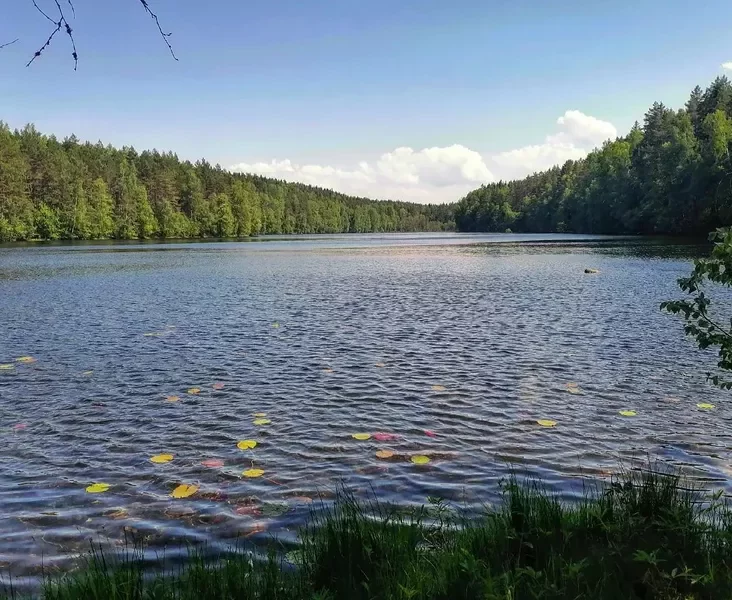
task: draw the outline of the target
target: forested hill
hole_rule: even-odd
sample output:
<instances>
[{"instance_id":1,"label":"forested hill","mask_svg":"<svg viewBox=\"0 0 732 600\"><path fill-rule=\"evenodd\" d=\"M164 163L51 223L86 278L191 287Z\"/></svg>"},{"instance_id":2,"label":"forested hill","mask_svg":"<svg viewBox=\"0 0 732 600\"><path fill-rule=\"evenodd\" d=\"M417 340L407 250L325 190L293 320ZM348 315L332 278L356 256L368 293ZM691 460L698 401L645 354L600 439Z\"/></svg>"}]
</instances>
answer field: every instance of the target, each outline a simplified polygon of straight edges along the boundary
<instances>
[{"instance_id":1,"label":"forested hill","mask_svg":"<svg viewBox=\"0 0 732 600\"><path fill-rule=\"evenodd\" d=\"M40 134L31 124L19 131L12 131L0 121L0 241L39 239L106 239L225 237L265 234L414 231L454 229L452 206L424 205L357 198L316 187L248 175L235 174L203 161L192 163L179 160L175 154L150 151L139 153L131 148L116 149L102 144L81 143L73 137L60 141L54 137Z\"/></svg>"},{"instance_id":2,"label":"forested hill","mask_svg":"<svg viewBox=\"0 0 732 600\"><path fill-rule=\"evenodd\" d=\"M705 90L695 87L684 109L674 111L657 102L647 112L642 126L637 123L627 136L608 142L582 160L566 162L563 166L533 175L523 180L486 185L470 193L458 203L455 212L457 229L464 231L504 231L541 232L702 234L720 226L732 224L732 86L726 77L719 77Z\"/></svg>"}]
</instances>

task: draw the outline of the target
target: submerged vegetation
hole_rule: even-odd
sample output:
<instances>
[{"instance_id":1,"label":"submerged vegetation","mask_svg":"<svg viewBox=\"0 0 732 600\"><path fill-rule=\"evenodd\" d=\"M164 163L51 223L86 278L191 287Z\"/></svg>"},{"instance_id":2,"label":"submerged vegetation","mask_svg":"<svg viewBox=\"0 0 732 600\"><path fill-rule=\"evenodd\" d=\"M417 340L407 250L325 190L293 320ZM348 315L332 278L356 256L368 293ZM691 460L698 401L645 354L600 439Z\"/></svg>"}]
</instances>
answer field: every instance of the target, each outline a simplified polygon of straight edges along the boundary
<instances>
[{"instance_id":1,"label":"submerged vegetation","mask_svg":"<svg viewBox=\"0 0 732 600\"><path fill-rule=\"evenodd\" d=\"M603 486L589 487L583 501L566 506L535 483L508 482L501 505L488 509L480 519L465 520L448 504L433 499L428 507L408 512L371 502L359 502L345 493L332 506L314 509L309 524L300 532L300 546L290 551L273 538L267 558L256 558L241 548L213 563L196 554L178 570L155 573L146 568L139 553L131 552L115 558L92 552L78 571L44 582L42 597L49 600L238 599L445 599L507 599L541 598L564 599L728 599L732 590L732 512L719 493L708 497L688 487L677 475L648 470L621 474L618 479Z\"/></svg>"},{"instance_id":2,"label":"submerged vegetation","mask_svg":"<svg viewBox=\"0 0 732 600\"><path fill-rule=\"evenodd\" d=\"M562 165L520 180L486 185L471 192L455 206L456 227L462 231L504 231L509 228L515 232L564 232L610 234L703 234L732 222L732 83L725 77L717 77L705 91L696 86L683 109L674 111L658 101L647 112L642 125L637 123L627 135L606 143L581 160L571 160Z\"/></svg>"},{"instance_id":3,"label":"submerged vegetation","mask_svg":"<svg viewBox=\"0 0 732 600\"><path fill-rule=\"evenodd\" d=\"M129 147L118 149L98 143L82 143L73 136L60 141L53 136L42 135L31 125L14 132L0 121L0 241L40 239L122 239L220 237L241 237L264 234L417 231L453 229L452 206L424 205L359 198L316 187L255 176L232 173L202 160L195 163L180 160L175 154L146 151L140 153Z\"/></svg>"}]
</instances>

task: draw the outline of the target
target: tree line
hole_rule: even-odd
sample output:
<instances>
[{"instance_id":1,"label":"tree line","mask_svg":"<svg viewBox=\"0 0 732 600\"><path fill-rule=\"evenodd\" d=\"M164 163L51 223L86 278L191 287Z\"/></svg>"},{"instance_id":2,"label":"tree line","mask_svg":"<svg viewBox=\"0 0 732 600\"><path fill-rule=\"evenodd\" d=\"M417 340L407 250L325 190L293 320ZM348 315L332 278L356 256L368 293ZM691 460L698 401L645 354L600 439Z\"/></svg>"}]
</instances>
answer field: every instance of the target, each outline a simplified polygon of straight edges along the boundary
<instances>
[{"instance_id":1,"label":"tree line","mask_svg":"<svg viewBox=\"0 0 732 600\"><path fill-rule=\"evenodd\" d=\"M236 174L202 160L195 163L180 160L174 153L153 151L138 152L133 148L118 149L101 143L82 143L73 136L60 141L54 137L40 134L32 124L15 131L0 121L0 241L74 239L113 239L239 237L268 234L418 231L454 229L452 206L372 200L350 196L322 188L251 175Z\"/></svg>"},{"instance_id":2,"label":"tree line","mask_svg":"<svg viewBox=\"0 0 732 600\"><path fill-rule=\"evenodd\" d=\"M568 232L614 234L701 234L732 222L732 85L726 77L717 77L705 91L697 85L683 109L673 110L656 101L647 113L641 126L638 122L627 135L608 142L585 157L520 180L486 185L469 193L455 207L456 228L462 231Z\"/></svg>"}]
</instances>

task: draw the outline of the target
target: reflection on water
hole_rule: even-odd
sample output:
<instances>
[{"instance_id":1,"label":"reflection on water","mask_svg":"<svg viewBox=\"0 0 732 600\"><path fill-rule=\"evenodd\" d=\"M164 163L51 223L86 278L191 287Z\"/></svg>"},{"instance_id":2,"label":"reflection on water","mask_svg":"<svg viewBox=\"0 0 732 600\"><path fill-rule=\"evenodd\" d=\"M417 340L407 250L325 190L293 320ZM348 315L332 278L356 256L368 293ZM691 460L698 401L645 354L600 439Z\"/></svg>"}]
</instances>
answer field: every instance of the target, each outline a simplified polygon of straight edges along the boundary
<instances>
[{"instance_id":1,"label":"reflection on water","mask_svg":"<svg viewBox=\"0 0 732 600\"><path fill-rule=\"evenodd\" d=\"M337 481L395 503L425 503L427 496L439 496L476 510L497 497L499 481L512 470L541 477L565 498L581 493L584 476L607 476L622 462L649 457L680 466L706 484L730 490L730 414L724 395L704 382L713 358L684 341L681 322L658 311L660 301L678 296L675 281L704 246L650 239L579 236L436 235L275 238L258 243L97 244L0 247L0 516L0 564L17 574L38 574L41 564L63 566L94 537L115 548L132 533L145 539L152 557L164 547L169 559L185 553L186 542L207 541L214 550L240 539L262 540L273 534L290 540L318 497L331 498ZM716 404L713 410L698 409L697 403Z\"/></svg>"}]
</instances>

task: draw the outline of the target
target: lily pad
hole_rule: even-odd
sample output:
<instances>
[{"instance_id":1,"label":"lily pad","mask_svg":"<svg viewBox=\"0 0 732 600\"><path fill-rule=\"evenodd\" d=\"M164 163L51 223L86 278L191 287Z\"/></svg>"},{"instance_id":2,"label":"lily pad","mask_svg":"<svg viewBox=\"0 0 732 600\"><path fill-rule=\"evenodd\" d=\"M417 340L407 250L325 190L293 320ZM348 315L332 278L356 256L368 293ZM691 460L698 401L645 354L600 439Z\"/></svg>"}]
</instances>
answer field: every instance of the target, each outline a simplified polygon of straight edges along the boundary
<instances>
[{"instance_id":1,"label":"lily pad","mask_svg":"<svg viewBox=\"0 0 732 600\"><path fill-rule=\"evenodd\" d=\"M11 370L15 368L15 365L13 364L0 364L0 370Z\"/></svg>"},{"instance_id":2,"label":"lily pad","mask_svg":"<svg viewBox=\"0 0 732 600\"><path fill-rule=\"evenodd\" d=\"M371 438L371 434L367 433L356 433L351 435L355 440L363 441L367 440Z\"/></svg>"},{"instance_id":3,"label":"lily pad","mask_svg":"<svg viewBox=\"0 0 732 600\"><path fill-rule=\"evenodd\" d=\"M387 459L392 458L395 454L393 451L389 450L380 450L376 452L376 457L382 459Z\"/></svg>"},{"instance_id":4,"label":"lily pad","mask_svg":"<svg viewBox=\"0 0 732 600\"><path fill-rule=\"evenodd\" d=\"M16 358L16 362L27 364L36 362L36 359L30 356L21 356L23 357Z\"/></svg>"},{"instance_id":5,"label":"lily pad","mask_svg":"<svg viewBox=\"0 0 732 600\"><path fill-rule=\"evenodd\" d=\"M86 488L86 492L91 494L102 493L106 492L111 488L110 484L102 483L95 483L90 485Z\"/></svg>"},{"instance_id":6,"label":"lily pad","mask_svg":"<svg viewBox=\"0 0 732 600\"><path fill-rule=\"evenodd\" d=\"M413 463L417 465L425 465L429 463L430 463L430 458L424 455L413 455L410 459L412 463Z\"/></svg>"},{"instance_id":7,"label":"lily pad","mask_svg":"<svg viewBox=\"0 0 732 600\"><path fill-rule=\"evenodd\" d=\"M93 375L94 371L92 370L86 370L88 371L84 371L82 374L86 376L90 376Z\"/></svg>"},{"instance_id":8,"label":"lily pad","mask_svg":"<svg viewBox=\"0 0 732 600\"><path fill-rule=\"evenodd\" d=\"M568 382L566 385L567 388L578 388L579 386L577 383L573 382Z\"/></svg>"},{"instance_id":9,"label":"lily pad","mask_svg":"<svg viewBox=\"0 0 732 600\"><path fill-rule=\"evenodd\" d=\"M180 400L180 397L176 395L168 395L170 396L166 396L166 401L171 402L176 402Z\"/></svg>"},{"instance_id":10,"label":"lily pad","mask_svg":"<svg viewBox=\"0 0 732 600\"><path fill-rule=\"evenodd\" d=\"M150 457L151 462L159 464L168 463L174 459L174 455L170 454L161 454Z\"/></svg>"},{"instance_id":11,"label":"lily pad","mask_svg":"<svg viewBox=\"0 0 732 600\"><path fill-rule=\"evenodd\" d=\"M187 393L191 395L195 395L200 394L201 390L202 389L194 387L187 390Z\"/></svg>"},{"instance_id":12,"label":"lily pad","mask_svg":"<svg viewBox=\"0 0 732 600\"><path fill-rule=\"evenodd\" d=\"M275 328L279 328L280 326L281 325L277 322L273 322L275 323L272 323L272 327Z\"/></svg>"},{"instance_id":13,"label":"lily pad","mask_svg":"<svg viewBox=\"0 0 732 600\"><path fill-rule=\"evenodd\" d=\"M264 418L258 418L253 421L253 425L260 426L268 425L272 422L268 419Z\"/></svg>"},{"instance_id":14,"label":"lily pad","mask_svg":"<svg viewBox=\"0 0 732 600\"><path fill-rule=\"evenodd\" d=\"M447 388L445 386L441 385L432 385L431 387L432 391L443 392L441 391L446 391Z\"/></svg>"},{"instance_id":15,"label":"lily pad","mask_svg":"<svg viewBox=\"0 0 732 600\"><path fill-rule=\"evenodd\" d=\"M637 412L633 410L622 410L618 412L621 416L630 417L635 417L637 414Z\"/></svg>"},{"instance_id":16,"label":"lily pad","mask_svg":"<svg viewBox=\"0 0 732 600\"><path fill-rule=\"evenodd\" d=\"M715 408L715 405L710 403L697 403L697 408L704 410L711 410Z\"/></svg>"},{"instance_id":17,"label":"lily pad","mask_svg":"<svg viewBox=\"0 0 732 600\"><path fill-rule=\"evenodd\" d=\"M265 471L261 469L254 468L246 470L242 474L242 476L248 478L256 478L261 477L264 473Z\"/></svg>"},{"instance_id":18,"label":"lily pad","mask_svg":"<svg viewBox=\"0 0 732 600\"><path fill-rule=\"evenodd\" d=\"M198 490L199 486L192 484L181 484L174 489L170 496L178 499L187 498L195 494Z\"/></svg>"},{"instance_id":19,"label":"lily pad","mask_svg":"<svg viewBox=\"0 0 732 600\"><path fill-rule=\"evenodd\" d=\"M224 466L224 461L220 459L206 459L201 462L202 465L209 468L219 468Z\"/></svg>"},{"instance_id":20,"label":"lily pad","mask_svg":"<svg viewBox=\"0 0 732 600\"><path fill-rule=\"evenodd\" d=\"M553 420L547 419L540 419L536 421L537 424L543 427L547 427L549 428L557 426L557 422Z\"/></svg>"},{"instance_id":21,"label":"lily pad","mask_svg":"<svg viewBox=\"0 0 732 600\"><path fill-rule=\"evenodd\" d=\"M243 440L238 442L237 447L241 450L253 449L257 446L257 442L253 440Z\"/></svg>"},{"instance_id":22,"label":"lily pad","mask_svg":"<svg viewBox=\"0 0 732 600\"><path fill-rule=\"evenodd\" d=\"M566 390L568 393L573 394L580 394L581 392L579 388L577 387L567 387Z\"/></svg>"}]
</instances>

